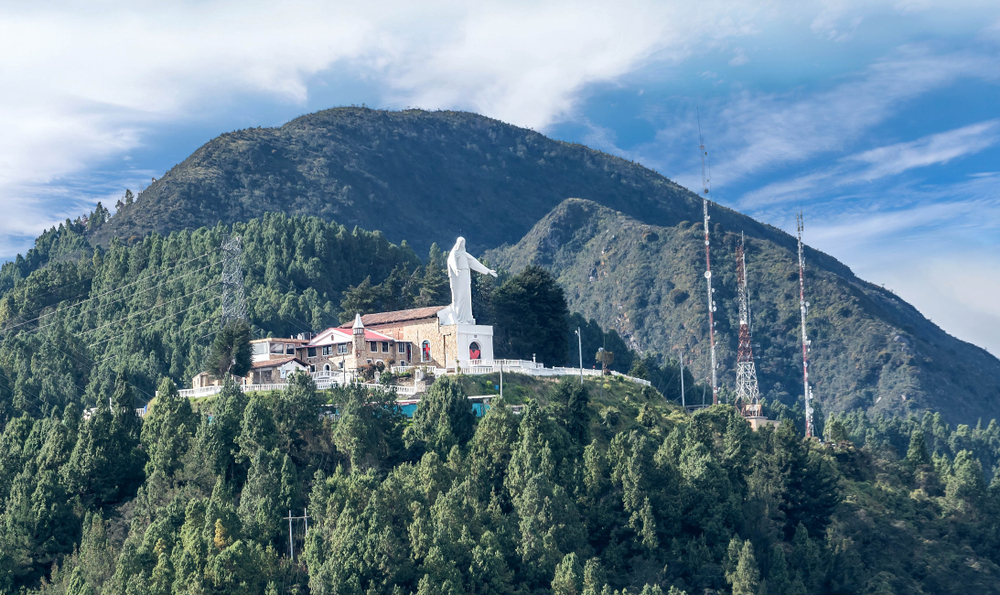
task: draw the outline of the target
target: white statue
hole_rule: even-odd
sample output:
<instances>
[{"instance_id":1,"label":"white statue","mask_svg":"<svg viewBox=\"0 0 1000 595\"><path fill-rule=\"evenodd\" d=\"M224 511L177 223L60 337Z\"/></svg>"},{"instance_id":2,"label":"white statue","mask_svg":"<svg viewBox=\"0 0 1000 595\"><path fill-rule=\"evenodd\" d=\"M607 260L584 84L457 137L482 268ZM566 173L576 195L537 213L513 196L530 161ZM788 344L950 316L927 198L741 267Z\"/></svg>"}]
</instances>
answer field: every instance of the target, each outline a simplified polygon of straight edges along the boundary
<instances>
[{"instance_id":1,"label":"white statue","mask_svg":"<svg viewBox=\"0 0 1000 595\"><path fill-rule=\"evenodd\" d=\"M463 324L475 324L472 311L471 284L471 276L470 269L483 274L488 274L497 277L497 272L481 264L475 257L468 254L465 249L465 241L464 237L459 237L449 255L447 261L447 267L451 290L452 301L449 306L438 312L439 319L442 325Z\"/></svg>"}]
</instances>

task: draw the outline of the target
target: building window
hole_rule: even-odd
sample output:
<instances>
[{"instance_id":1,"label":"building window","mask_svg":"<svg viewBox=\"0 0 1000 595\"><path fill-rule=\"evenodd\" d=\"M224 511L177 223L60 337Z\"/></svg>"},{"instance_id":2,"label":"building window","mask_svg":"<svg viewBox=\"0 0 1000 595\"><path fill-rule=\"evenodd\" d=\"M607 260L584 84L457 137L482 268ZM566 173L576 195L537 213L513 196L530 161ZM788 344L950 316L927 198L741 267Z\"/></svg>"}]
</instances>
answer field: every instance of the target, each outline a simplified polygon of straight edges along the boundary
<instances>
[{"instance_id":1,"label":"building window","mask_svg":"<svg viewBox=\"0 0 1000 595\"><path fill-rule=\"evenodd\" d=\"M481 350L480 346L478 342L472 342L469 347L470 351L470 360L481 360Z\"/></svg>"},{"instance_id":2,"label":"building window","mask_svg":"<svg viewBox=\"0 0 1000 595\"><path fill-rule=\"evenodd\" d=\"M429 341L426 340L422 342L421 349L421 362L429 362L431 359L431 349Z\"/></svg>"},{"instance_id":3,"label":"building window","mask_svg":"<svg viewBox=\"0 0 1000 595\"><path fill-rule=\"evenodd\" d=\"M389 353L390 349L389 348L389 342L382 342L381 345L381 351L384 353Z\"/></svg>"},{"instance_id":4,"label":"building window","mask_svg":"<svg viewBox=\"0 0 1000 595\"><path fill-rule=\"evenodd\" d=\"M344 362L338 362L338 368L341 370L343 370L344 366Z\"/></svg>"},{"instance_id":5,"label":"building window","mask_svg":"<svg viewBox=\"0 0 1000 595\"><path fill-rule=\"evenodd\" d=\"M316 357L317 353L316 348L314 347L308 347L307 350L307 356L310 357Z\"/></svg>"},{"instance_id":6,"label":"building window","mask_svg":"<svg viewBox=\"0 0 1000 595\"><path fill-rule=\"evenodd\" d=\"M397 343L397 353L401 354L406 352L404 351L406 351L405 347L406 343Z\"/></svg>"},{"instance_id":7,"label":"building window","mask_svg":"<svg viewBox=\"0 0 1000 595\"><path fill-rule=\"evenodd\" d=\"M377 342L371 341L373 342L369 342L369 351L374 353L378 351L377 348Z\"/></svg>"},{"instance_id":8,"label":"building window","mask_svg":"<svg viewBox=\"0 0 1000 595\"><path fill-rule=\"evenodd\" d=\"M331 369L331 368L330 364L325 364L324 367L324 371L330 371Z\"/></svg>"},{"instance_id":9,"label":"building window","mask_svg":"<svg viewBox=\"0 0 1000 595\"><path fill-rule=\"evenodd\" d=\"M316 371L316 366L312 364L310 364L309 369L310 373L315 373Z\"/></svg>"},{"instance_id":10,"label":"building window","mask_svg":"<svg viewBox=\"0 0 1000 595\"><path fill-rule=\"evenodd\" d=\"M285 354L288 355L294 355L295 351L295 347L294 344L286 344L285 347Z\"/></svg>"},{"instance_id":11,"label":"building window","mask_svg":"<svg viewBox=\"0 0 1000 595\"><path fill-rule=\"evenodd\" d=\"M332 347L328 345L322 347L322 355L327 356L331 355L332 351Z\"/></svg>"},{"instance_id":12,"label":"building window","mask_svg":"<svg viewBox=\"0 0 1000 595\"><path fill-rule=\"evenodd\" d=\"M341 343L343 344L338 344L337 348L338 346L337 352L339 355L343 355L348 353L348 349L349 345L346 343Z\"/></svg>"}]
</instances>

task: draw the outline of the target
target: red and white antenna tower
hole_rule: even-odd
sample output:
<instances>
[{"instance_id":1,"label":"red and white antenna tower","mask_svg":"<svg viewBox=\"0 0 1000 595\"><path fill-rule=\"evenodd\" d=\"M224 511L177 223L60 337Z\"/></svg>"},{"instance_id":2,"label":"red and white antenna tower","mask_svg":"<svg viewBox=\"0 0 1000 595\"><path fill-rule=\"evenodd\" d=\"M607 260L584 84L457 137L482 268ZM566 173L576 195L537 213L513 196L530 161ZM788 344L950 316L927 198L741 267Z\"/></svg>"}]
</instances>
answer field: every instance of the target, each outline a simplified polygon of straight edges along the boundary
<instances>
[{"instance_id":1,"label":"red and white antenna tower","mask_svg":"<svg viewBox=\"0 0 1000 595\"><path fill-rule=\"evenodd\" d=\"M737 408L745 417L756 417L761 416L760 396L752 350L750 323L749 298L747 282L744 239L741 233L741 240L736 249L739 312L740 320L735 403Z\"/></svg>"},{"instance_id":2,"label":"red and white antenna tower","mask_svg":"<svg viewBox=\"0 0 1000 595\"><path fill-rule=\"evenodd\" d=\"M705 240L706 268L705 276L707 284L707 297L709 320L709 331L711 358L711 384L713 392L713 404L718 404L717 367L714 337L714 312L716 308L714 300L712 284L712 276L710 264L710 242L708 206L709 180L706 170L706 158L707 154L700 129L700 114L698 118L699 136L699 145L702 169L703 191L703 209Z\"/></svg>"},{"instance_id":3,"label":"red and white antenna tower","mask_svg":"<svg viewBox=\"0 0 1000 595\"><path fill-rule=\"evenodd\" d=\"M809 382L808 356L810 341L807 336L806 319L809 303L804 300L804 253L802 239L802 233L804 228L802 211L797 214L798 250L798 255L800 290L801 339L802 343L804 390L805 418L805 434L807 438L813 437L813 424L812 419L813 409L811 405L812 393Z\"/></svg>"}]
</instances>

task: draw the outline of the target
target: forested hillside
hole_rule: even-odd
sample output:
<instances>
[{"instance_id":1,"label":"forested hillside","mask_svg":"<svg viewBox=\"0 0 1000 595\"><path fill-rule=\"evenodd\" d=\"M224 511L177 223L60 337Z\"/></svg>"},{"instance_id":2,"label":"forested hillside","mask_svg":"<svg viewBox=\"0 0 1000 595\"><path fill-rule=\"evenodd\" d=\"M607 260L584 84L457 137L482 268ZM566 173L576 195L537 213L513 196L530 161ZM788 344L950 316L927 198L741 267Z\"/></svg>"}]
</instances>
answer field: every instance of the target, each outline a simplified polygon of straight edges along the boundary
<instances>
[{"instance_id":1,"label":"forested hillside","mask_svg":"<svg viewBox=\"0 0 1000 595\"><path fill-rule=\"evenodd\" d=\"M20 268L38 258L35 252L3 269L0 282L9 286L0 299L0 422L22 415L47 416L71 404L88 408L104 399L119 371L126 374L140 406L150 400L161 377L168 377L179 386L187 388L193 375L209 369L209 347L220 328L222 239L232 234L242 238L242 264L248 316L254 336L290 336L305 332L319 332L362 313L447 304L450 299L444 253L433 244L424 264L407 244L393 245L380 233L352 230L314 218L269 214L249 222L160 236L155 233L129 246L113 239L108 249L88 248L79 225L69 222L45 235L36 249L52 262L21 277ZM477 279L474 294L481 323L499 325L495 345L498 358L529 359L535 352L549 366L565 365L570 359L569 346L578 344L568 326L582 326L588 366L594 365L594 355L601 346L618 355L611 369L628 371L636 358L615 332L606 333L598 324L569 313L563 292L549 274L539 268L519 275ZM660 390L676 399L678 369L647 357L643 375L655 381Z\"/></svg>"},{"instance_id":2,"label":"forested hillside","mask_svg":"<svg viewBox=\"0 0 1000 595\"><path fill-rule=\"evenodd\" d=\"M675 347L686 346L696 377L707 378L707 324L699 284L703 246L699 244L700 198L641 165L473 114L411 110L392 112L355 108L340 108L303 116L279 128L238 130L210 141L134 198L128 192L114 213L100 204L89 216L42 234L33 250L0 270L0 292L53 261L64 264L93 253L94 245L112 249L113 237L128 247L146 243L147 235L240 222L271 212L296 214L382 232L389 242L409 241L423 257L435 241L447 249L458 234L466 236L472 253L514 245L489 256L516 273L528 262L540 262L561 280L572 310L632 340L631 345L664 366L678 356ZM814 324L817 396L828 410L868 409L879 411L939 410L949 421L972 423L1000 412L1000 361L985 351L951 337L895 295L864 282L831 256L806 248ZM712 213L723 363L722 376L729 379L736 338L732 248L737 233L746 233L758 323L755 328L764 392L774 401L792 405L802 393L795 342L794 237L715 204ZM293 288L269 286L261 316L281 319L266 330L286 332L341 312L338 293L363 282L368 274L339 281L314 272L328 265L322 258L292 267L286 251L272 259L278 276L301 269ZM357 303L375 305L410 303L414 286L408 274L397 274L386 287L391 295ZM571 197L589 200L622 215L579 215L559 205ZM394 267L370 270L372 287L383 282ZM304 293L314 280L318 296L328 292L330 308ZM179 381L192 368L179 362L169 373ZM559 242L579 236L580 255ZM306 324L273 313L294 311ZM310 302L281 297L287 291ZM653 230L633 238L631 229Z\"/></svg>"},{"instance_id":3,"label":"forested hillside","mask_svg":"<svg viewBox=\"0 0 1000 595\"><path fill-rule=\"evenodd\" d=\"M634 348L677 358L682 349L699 379L709 376L703 223L699 220L680 222L672 226L650 225L587 200L569 199L546 216L518 244L487 253L492 262L514 273L533 263L551 269L564 289L571 309L630 340ZM826 413L856 410L901 414L921 410L938 411L954 424L994 418L1000 409L1000 362L985 351L952 338L897 296L843 271L817 266L807 253L807 298L810 302L808 330L812 342L810 375L816 398ZM746 252L758 378L765 398L793 406L802 399L797 253L779 237L746 235ZM715 223L712 228L713 278L716 306L716 337L721 383L734 387L739 324L736 291L735 248L742 230Z\"/></svg>"},{"instance_id":4,"label":"forested hillside","mask_svg":"<svg viewBox=\"0 0 1000 595\"><path fill-rule=\"evenodd\" d=\"M755 432L726 405L689 415L676 408L678 368L628 351L619 336L569 309L563 296L576 297L539 266L476 281L476 313L511 330L497 340L508 349L550 350L553 358L577 356L569 325L582 325L587 356L603 345L617 353L616 362L652 379L653 388L609 379L602 384L505 378L507 398L523 408L518 415L498 401L480 421L471 413L463 386L491 391L500 378L438 379L410 422L394 407L394 394L353 387L322 393L303 375L287 391L244 395L231 384L217 397L199 401L179 399L175 387L203 369L219 316L220 241L229 234L241 235L248 311L255 333L286 335L335 324L350 310L448 301L442 251L433 246L425 262L407 245L314 218L273 214L247 222L90 246L96 216L46 232L33 252L2 269L0 307L0 592L68 595L236 593L527 595L702 594L992 593L1000 591L1000 480L991 480L1000 457L998 424L950 427L940 416L871 418L858 412L825 420L826 443L803 441L795 427L802 419L775 399L768 409L789 419L780 429ZM645 228L636 241L682 245L691 229ZM144 418L134 412L159 389ZM310 517L293 521L290 556L287 514ZM580 254L594 254L580 235Z\"/></svg>"},{"instance_id":5,"label":"forested hillside","mask_svg":"<svg viewBox=\"0 0 1000 595\"><path fill-rule=\"evenodd\" d=\"M8 274L6 279L14 285L0 297L0 419L25 412L38 416L60 411L69 403L91 406L109 393L116 374L124 371L137 393L137 407L149 400L163 375L186 387L194 374L203 371L208 347L219 324L220 309L221 239L230 232L242 236L246 297L250 318L259 333L287 336L337 325L342 292L372 276L380 281L396 269L416 276L414 282L423 286L421 261L409 247L391 244L380 234L348 229L313 218L293 218L278 214L245 223L175 233L166 238L155 233L129 246L113 239L107 250L82 248L71 239L80 234L70 222L53 232L54 244L69 247L69 253L50 252L56 261L17 280L18 274ZM439 270L425 297L437 303L446 299L447 283ZM15 265L4 271L18 273Z\"/></svg>"},{"instance_id":6,"label":"forested hillside","mask_svg":"<svg viewBox=\"0 0 1000 595\"><path fill-rule=\"evenodd\" d=\"M438 379L408 424L392 406L392 394L353 388L320 394L303 374L288 391L245 395L232 386L205 405L178 398L168 379L144 420L134 415L130 385L122 375L88 420L74 404L48 417L9 420L0 438L0 591L8 593L123 595L211 593L422 594L558 595L719 593L779 595L877 593L997 593L1000 571L1000 481L986 486L978 455L995 462L1000 454L998 427L950 430L935 416L898 422L852 417L830 421L827 444L803 440L790 424L754 433L730 406L713 407L690 416L667 404L656 392L627 383L582 387L574 378L551 384L517 415L499 401L477 422L458 381ZM323 402L337 403L337 417L319 418Z\"/></svg>"}]
</instances>

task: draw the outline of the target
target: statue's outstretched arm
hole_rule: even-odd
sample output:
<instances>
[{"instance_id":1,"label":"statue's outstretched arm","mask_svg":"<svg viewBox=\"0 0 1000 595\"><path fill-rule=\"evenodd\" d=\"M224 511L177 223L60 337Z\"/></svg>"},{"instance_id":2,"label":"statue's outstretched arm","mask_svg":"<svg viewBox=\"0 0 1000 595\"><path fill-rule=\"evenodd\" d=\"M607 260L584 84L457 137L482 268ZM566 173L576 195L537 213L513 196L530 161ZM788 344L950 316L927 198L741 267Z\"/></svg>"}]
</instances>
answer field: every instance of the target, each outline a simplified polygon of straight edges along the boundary
<instances>
[{"instance_id":1,"label":"statue's outstretched arm","mask_svg":"<svg viewBox=\"0 0 1000 595\"><path fill-rule=\"evenodd\" d=\"M488 274L497 277L497 274L495 270L490 269L481 263L474 257L470 255L467 255L467 261L470 269L483 274Z\"/></svg>"}]
</instances>

